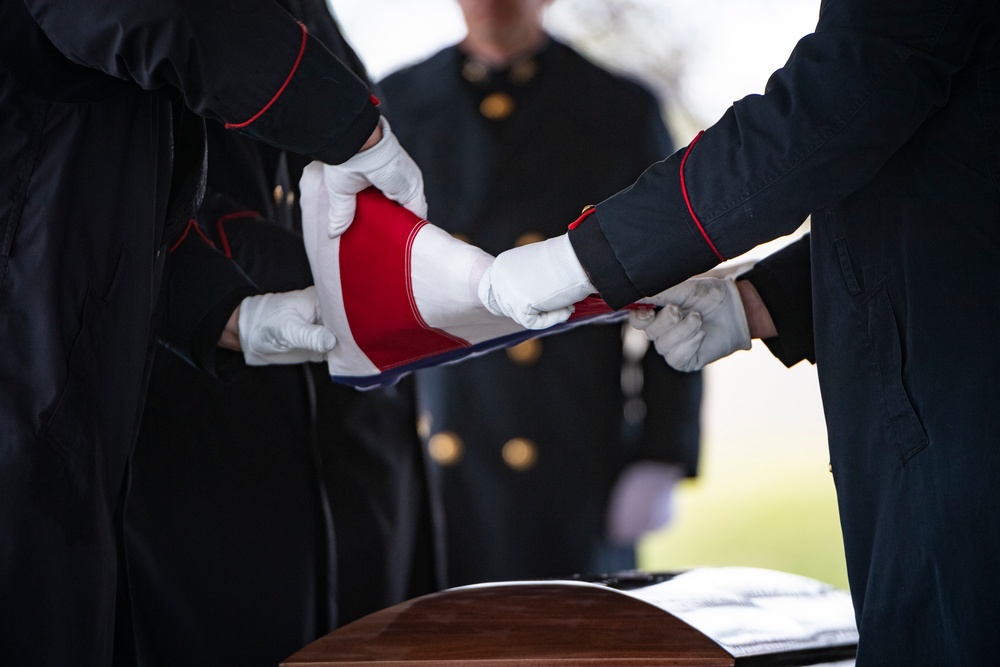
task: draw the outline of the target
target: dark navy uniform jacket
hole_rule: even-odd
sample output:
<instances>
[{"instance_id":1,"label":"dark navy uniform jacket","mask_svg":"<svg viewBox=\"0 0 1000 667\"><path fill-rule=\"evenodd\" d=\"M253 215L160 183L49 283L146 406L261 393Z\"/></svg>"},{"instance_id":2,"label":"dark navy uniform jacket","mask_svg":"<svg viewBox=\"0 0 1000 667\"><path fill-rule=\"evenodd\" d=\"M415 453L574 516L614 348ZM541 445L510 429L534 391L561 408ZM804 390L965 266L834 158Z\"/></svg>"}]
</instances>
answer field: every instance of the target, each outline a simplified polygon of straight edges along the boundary
<instances>
[{"instance_id":1,"label":"dark navy uniform jacket","mask_svg":"<svg viewBox=\"0 0 1000 667\"><path fill-rule=\"evenodd\" d=\"M362 392L331 382L325 363L246 368L241 355L216 348L221 330L199 327L204 333L187 342L175 336L189 317L171 307L162 328L172 350L158 348L133 461L126 529L137 651L141 665L227 664L271 666L337 626L409 598L436 590L442 583L437 509L427 484L421 443L416 434L412 380L405 380L391 388ZM233 308L229 296L193 283L186 273L195 265L245 273L248 293L282 292L312 285L312 276L299 231L298 178L310 158L268 146L209 122L208 127L208 171L206 196L194 227L170 250L168 295L194 288L195 294L176 296L188 303L202 296L219 328ZM364 67L342 37L324 0L279 0L343 62L364 78ZM200 369L190 362L197 358L208 365Z\"/></svg>"},{"instance_id":2,"label":"dark navy uniform jacket","mask_svg":"<svg viewBox=\"0 0 1000 667\"><path fill-rule=\"evenodd\" d=\"M620 325L586 327L462 363L418 373L418 404L431 451L440 460L448 540L448 584L599 572L635 566L633 545L613 547L605 543L605 515L609 491L625 465L640 460L672 462L694 475L699 441L700 376L675 373L654 353L624 357ZM655 99L644 87L594 66L565 44L554 40L534 58L513 64L509 71L491 72L467 60L459 48L447 48L424 62L387 77L380 85L395 133L423 171L431 221L494 254L515 245L565 233L567 224L579 215L582 197L598 201L632 182L650 162L667 156L674 149Z\"/></svg>"},{"instance_id":3,"label":"dark navy uniform jacket","mask_svg":"<svg viewBox=\"0 0 1000 667\"><path fill-rule=\"evenodd\" d=\"M129 454L140 411L154 327L154 309L164 255L195 207L203 180L204 129L200 114L282 147L332 161L342 161L357 151L372 131L379 115L366 86L278 5L268 0L249 0L239 6L215 0L190 3L161 0L58 2L50 0L13 0L0 5L0 315L0 619L0 662L7 664L109 664L115 636L128 639L127 624L115 630L116 619L127 619L127 599L119 593L121 504Z\"/></svg>"},{"instance_id":4,"label":"dark navy uniform jacket","mask_svg":"<svg viewBox=\"0 0 1000 667\"><path fill-rule=\"evenodd\" d=\"M993 0L826 0L815 33L803 38L762 94L745 97L686 149L653 166L628 190L603 202L569 237L602 296L617 306L667 287L766 240L791 232L812 213L811 237L759 266L753 275L777 321L781 355L789 363L815 354L825 408L834 481L837 486L851 588L861 632L858 665L982 665L995 663L995 630L1000 614L993 598L1000 558L1000 383L1000 360L995 333L1000 327L1000 295L994 274L1000 252L1000 5ZM789 323L812 310L812 323Z\"/></svg>"}]
</instances>

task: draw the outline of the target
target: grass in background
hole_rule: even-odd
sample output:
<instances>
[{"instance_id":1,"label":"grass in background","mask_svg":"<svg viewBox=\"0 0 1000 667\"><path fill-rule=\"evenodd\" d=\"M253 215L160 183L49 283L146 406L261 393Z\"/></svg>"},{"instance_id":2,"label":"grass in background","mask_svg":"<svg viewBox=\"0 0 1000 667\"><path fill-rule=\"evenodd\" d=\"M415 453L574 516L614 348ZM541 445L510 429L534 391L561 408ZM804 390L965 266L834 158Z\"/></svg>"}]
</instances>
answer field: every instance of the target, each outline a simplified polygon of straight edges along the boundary
<instances>
[{"instance_id":1,"label":"grass in background","mask_svg":"<svg viewBox=\"0 0 1000 667\"><path fill-rule=\"evenodd\" d=\"M772 358L763 345L756 341L752 350L736 354L706 369L706 395L702 413L703 445L699 477L684 482L676 495L674 519L670 525L642 541L639 551L639 566L648 571L670 571L689 567L733 565L767 568L809 576L847 590L848 586L833 479L829 472L825 429L814 366L802 363L789 370Z\"/></svg>"}]
</instances>

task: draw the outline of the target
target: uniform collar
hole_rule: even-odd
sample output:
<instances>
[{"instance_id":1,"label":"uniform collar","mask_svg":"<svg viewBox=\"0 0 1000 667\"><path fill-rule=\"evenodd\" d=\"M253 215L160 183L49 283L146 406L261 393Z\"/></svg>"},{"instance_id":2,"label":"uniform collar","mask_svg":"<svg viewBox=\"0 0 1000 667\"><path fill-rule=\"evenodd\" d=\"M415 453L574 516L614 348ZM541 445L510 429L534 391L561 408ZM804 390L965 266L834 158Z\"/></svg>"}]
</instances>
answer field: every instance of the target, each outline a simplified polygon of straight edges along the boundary
<instances>
[{"instance_id":1,"label":"uniform collar","mask_svg":"<svg viewBox=\"0 0 1000 667\"><path fill-rule=\"evenodd\" d=\"M535 80L542 66L546 53L551 49L552 39L548 38L538 51L518 58L506 66L496 67L472 55L465 53L459 47L460 61L460 72L463 79L476 87L481 87L490 89L501 88L520 87L525 86Z\"/></svg>"}]
</instances>

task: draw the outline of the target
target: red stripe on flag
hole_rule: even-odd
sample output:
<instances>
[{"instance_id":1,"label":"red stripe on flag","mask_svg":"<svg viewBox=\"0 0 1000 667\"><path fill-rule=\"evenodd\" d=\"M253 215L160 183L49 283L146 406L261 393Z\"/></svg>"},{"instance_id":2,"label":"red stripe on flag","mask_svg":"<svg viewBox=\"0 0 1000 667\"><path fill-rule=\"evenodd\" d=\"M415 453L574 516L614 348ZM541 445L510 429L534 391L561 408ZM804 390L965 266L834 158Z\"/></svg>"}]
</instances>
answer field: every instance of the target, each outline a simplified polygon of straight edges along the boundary
<instances>
[{"instance_id":1,"label":"red stripe on flag","mask_svg":"<svg viewBox=\"0 0 1000 667\"><path fill-rule=\"evenodd\" d=\"M415 362L427 357L470 346L468 342L445 332L428 327L418 312L413 298L410 271L410 256L413 240L421 227L428 223L403 207L389 200L377 190L370 188L358 195L354 221L341 237L339 255L344 309L355 341L367 357L382 371Z\"/></svg>"}]
</instances>

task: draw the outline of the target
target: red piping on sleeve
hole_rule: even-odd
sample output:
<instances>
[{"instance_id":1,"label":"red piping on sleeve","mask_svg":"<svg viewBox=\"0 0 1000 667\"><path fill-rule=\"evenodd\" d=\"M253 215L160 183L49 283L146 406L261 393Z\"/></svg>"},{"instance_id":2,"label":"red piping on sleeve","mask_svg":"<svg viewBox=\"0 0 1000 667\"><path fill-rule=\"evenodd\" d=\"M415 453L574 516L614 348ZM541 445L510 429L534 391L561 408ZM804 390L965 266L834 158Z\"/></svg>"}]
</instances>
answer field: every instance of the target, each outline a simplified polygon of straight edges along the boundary
<instances>
[{"instance_id":1,"label":"red piping on sleeve","mask_svg":"<svg viewBox=\"0 0 1000 667\"><path fill-rule=\"evenodd\" d=\"M374 94L370 94L370 98L369 99L372 104L377 107L381 105L380 101Z\"/></svg>"},{"instance_id":2,"label":"red piping on sleeve","mask_svg":"<svg viewBox=\"0 0 1000 667\"><path fill-rule=\"evenodd\" d=\"M697 227L706 242L717 258L721 261L726 261L725 257L720 253L708 235L693 209L687 189L685 178L684 169L687 159L696 143L699 141L704 132L702 130L694 139L689 146L682 160L680 167L680 179L683 196L689 212Z\"/></svg>"},{"instance_id":3,"label":"red piping on sleeve","mask_svg":"<svg viewBox=\"0 0 1000 667\"><path fill-rule=\"evenodd\" d=\"M573 222L568 226L568 230L573 230L577 228L584 220L596 212L596 207L593 205L587 205L583 210L580 216Z\"/></svg>"},{"instance_id":4,"label":"red piping on sleeve","mask_svg":"<svg viewBox=\"0 0 1000 667\"><path fill-rule=\"evenodd\" d=\"M225 223L235 219L252 217L257 218L261 216L255 211L241 211L227 214L220 217L217 221L217 230L223 251L228 258L232 259L232 252L224 226Z\"/></svg>"},{"instance_id":5,"label":"red piping on sleeve","mask_svg":"<svg viewBox=\"0 0 1000 667\"><path fill-rule=\"evenodd\" d=\"M170 247L169 252L172 253L183 243L192 229L196 232L196 233L205 243L211 247L215 247L214 243L206 236L200 228L196 220L190 218L183 232L174 244Z\"/></svg>"},{"instance_id":6,"label":"red piping on sleeve","mask_svg":"<svg viewBox=\"0 0 1000 667\"><path fill-rule=\"evenodd\" d=\"M295 62L285 81L269 102L259 111L247 121L240 123L225 123L226 129L237 129L247 127L265 113L278 99L284 92L298 68L302 60L306 46L308 33L306 27L300 22L298 22L302 33L302 39L299 52Z\"/></svg>"}]
</instances>

